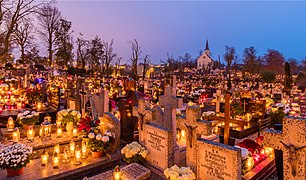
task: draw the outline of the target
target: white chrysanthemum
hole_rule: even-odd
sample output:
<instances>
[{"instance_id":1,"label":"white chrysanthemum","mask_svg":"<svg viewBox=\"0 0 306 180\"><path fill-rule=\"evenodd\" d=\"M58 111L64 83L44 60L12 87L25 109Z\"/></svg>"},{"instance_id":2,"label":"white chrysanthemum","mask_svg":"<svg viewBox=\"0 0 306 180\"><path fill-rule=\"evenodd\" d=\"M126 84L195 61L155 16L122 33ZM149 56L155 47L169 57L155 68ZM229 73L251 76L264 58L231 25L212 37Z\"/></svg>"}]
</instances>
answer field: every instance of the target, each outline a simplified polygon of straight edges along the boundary
<instances>
[{"instance_id":1,"label":"white chrysanthemum","mask_svg":"<svg viewBox=\"0 0 306 180\"><path fill-rule=\"evenodd\" d=\"M58 114L57 117L58 120L61 121L63 120L63 116L60 114Z\"/></svg>"},{"instance_id":2,"label":"white chrysanthemum","mask_svg":"<svg viewBox=\"0 0 306 180\"><path fill-rule=\"evenodd\" d=\"M95 138L95 134L94 133L90 133L89 132L88 137L91 139Z\"/></svg>"},{"instance_id":3,"label":"white chrysanthemum","mask_svg":"<svg viewBox=\"0 0 306 180\"><path fill-rule=\"evenodd\" d=\"M26 118L32 118L34 116L32 115L27 115Z\"/></svg>"},{"instance_id":4,"label":"white chrysanthemum","mask_svg":"<svg viewBox=\"0 0 306 180\"><path fill-rule=\"evenodd\" d=\"M101 140L102 139L102 135L101 134L97 134L99 135L96 135L96 140Z\"/></svg>"},{"instance_id":5,"label":"white chrysanthemum","mask_svg":"<svg viewBox=\"0 0 306 180\"><path fill-rule=\"evenodd\" d=\"M78 112L77 117L79 120L81 117L81 113Z\"/></svg>"},{"instance_id":6,"label":"white chrysanthemum","mask_svg":"<svg viewBox=\"0 0 306 180\"><path fill-rule=\"evenodd\" d=\"M103 142L108 142L109 141L109 137L107 136L103 136L102 139Z\"/></svg>"},{"instance_id":7,"label":"white chrysanthemum","mask_svg":"<svg viewBox=\"0 0 306 180\"><path fill-rule=\"evenodd\" d=\"M142 150L140 153L140 155L144 158L146 158L148 153L146 150Z\"/></svg>"},{"instance_id":8,"label":"white chrysanthemum","mask_svg":"<svg viewBox=\"0 0 306 180\"><path fill-rule=\"evenodd\" d=\"M39 113L38 112L33 115L35 116L39 116Z\"/></svg>"},{"instance_id":9,"label":"white chrysanthemum","mask_svg":"<svg viewBox=\"0 0 306 180\"><path fill-rule=\"evenodd\" d=\"M73 116L77 116L78 112L79 111L74 110L73 111L72 110L70 114Z\"/></svg>"},{"instance_id":10,"label":"white chrysanthemum","mask_svg":"<svg viewBox=\"0 0 306 180\"><path fill-rule=\"evenodd\" d=\"M61 114L64 116L67 116L68 114L67 110L62 110Z\"/></svg>"}]
</instances>

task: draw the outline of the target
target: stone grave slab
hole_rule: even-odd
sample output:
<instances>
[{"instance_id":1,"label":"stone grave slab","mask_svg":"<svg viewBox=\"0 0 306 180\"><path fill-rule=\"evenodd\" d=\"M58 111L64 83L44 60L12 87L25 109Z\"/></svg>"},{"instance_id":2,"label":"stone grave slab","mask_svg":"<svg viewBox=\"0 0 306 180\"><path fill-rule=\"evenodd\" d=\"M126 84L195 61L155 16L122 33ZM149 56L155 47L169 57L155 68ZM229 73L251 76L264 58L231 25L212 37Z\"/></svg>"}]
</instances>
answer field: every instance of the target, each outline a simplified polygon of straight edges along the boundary
<instances>
[{"instance_id":1,"label":"stone grave slab","mask_svg":"<svg viewBox=\"0 0 306 180\"><path fill-rule=\"evenodd\" d=\"M203 139L199 139L197 142L197 180L214 180L218 179L227 180L234 180L241 179L241 149L227 145L222 144L207 140Z\"/></svg>"},{"instance_id":2,"label":"stone grave slab","mask_svg":"<svg viewBox=\"0 0 306 180\"><path fill-rule=\"evenodd\" d=\"M173 132L168 129L158 126L154 124L146 123L148 124L144 124L144 133L146 138L145 139L144 145L148 151L148 155L146 159L148 163L157 168L161 170L163 170L173 165L173 159L174 153L173 155L172 134Z\"/></svg>"}]
</instances>

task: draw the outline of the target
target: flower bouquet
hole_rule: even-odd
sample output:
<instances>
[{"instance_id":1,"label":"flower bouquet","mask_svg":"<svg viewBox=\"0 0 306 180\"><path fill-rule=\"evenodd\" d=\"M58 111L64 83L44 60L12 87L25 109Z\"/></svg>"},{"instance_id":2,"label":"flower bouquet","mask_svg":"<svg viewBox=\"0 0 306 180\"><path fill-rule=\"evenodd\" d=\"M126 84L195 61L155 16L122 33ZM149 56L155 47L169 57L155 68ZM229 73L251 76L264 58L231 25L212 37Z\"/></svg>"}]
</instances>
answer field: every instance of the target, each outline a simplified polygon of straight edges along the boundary
<instances>
[{"instance_id":1,"label":"flower bouquet","mask_svg":"<svg viewBox=\"0 0 306 180\"><path fill-rule=\"evenodd\" d=\"M124 161L129 164L135 162L139 163L143 163L148 154L148 151L137 142L135 141L131 142L133 143L127 144L123 149L122 147L121 152L124 156Z\"/></svg>"},{"instance_id":2,"label":"flower bouquet","mask_svg":"<svg viewBox=\"0 0 306 180\"><path fill-rule=\"evenodd\" d=\"M96 127L100 125L100 120L98 119L91 120L93 119L89 116L86 117L81 119L78 125L78 131L81 132L82 132L82 134L86 137L91 129L94 127Z\"/></svg>"},{"instance_id":3,"label":"flower bouquet","mask_svg":"<svg viewBox=\"0 0 306 180\"><path fill-rule=\"evenodd\" d=\"M105 151L107 151L110 147L110 142L112 137L113 139L113 133L107 131L102 135L99 129L97 128L93 128L93 131L88 134L88 138L89 138L88 142L87 147L91 150L93 157L101 157Z\"/></svg>"},{"instance_id":4,"label":"flower bouquet","mask_svg":"<svg viewBox=\"0 0 306 180\"><path fill-rule=\"evenodd\" d=\"M7 176L15 176L23 173L23 166L24 168L28 162L29 164L29 156L32 152L32 148L23 144L12 144L14 145L7 146L0 150L0 168L5 169L7 169Z\"/></svg>"},{"instance_id":5,"label":"flower bouquet","mask_svg":"<svg viewBox=\"0 0 306 180\"><path fill-rule=\"evenodd\" d=\"M22 113L19 113L17 116L17 121L19 124L24 126L24 127L28 126L32 126L36 124L34 123L37 123L39 119L39 113L34 111L26 111Z\"/></svg>"},{"instance_id":6,"label":"flower bouquet","mask_svg":"<svg viewBox=\"0 0 306 180\"><path fill-rule=\"evenodd\" d=\"M74 123L79 122L80 118L81 120L81 115L79 111L68 109L64 109L57 112L57 119L63 123L64 124L68 124L66 123L72 122Z\"/></svg>"},{"instance_id":7,"label":"flower bouquet","mask_svg":"<svg viewBox=\"0 0 306 180\"><path fill-rule=\"evenodd\" d=\"M181 168L176 165L175 165L170 168L168 168L164 171L164 175L165 175L167 179L172 180L192 180L196 179L194 172L189 168L191 167L181 167Z\"/></svg>"},{"instance_id":8,"label":"flower bouquet","mask_svg":"<svg viewBox=\"0 0 306 180\"><path fill-rule=\"evenodd\" d=\"M79 111L68 109L64 109L57 112L57 121L61 122L62 124L66 124L66 129L67 131L69 136L71 136L74 128L74 124L78 123L80 121L81 117L81 115Z\"/></svg>"},{"instance_id":9,"label":"flower bouquet","mask_svg":"<svg viewBox=\"0 0 306 180\"><path fill-rule=\"evenodd\" d=\"M211 120L214 115L215 117L215 112L213 111L206 111L208 112L203 112L202 115L203 119L206 120Z\"/></svg>"}]
</instances>

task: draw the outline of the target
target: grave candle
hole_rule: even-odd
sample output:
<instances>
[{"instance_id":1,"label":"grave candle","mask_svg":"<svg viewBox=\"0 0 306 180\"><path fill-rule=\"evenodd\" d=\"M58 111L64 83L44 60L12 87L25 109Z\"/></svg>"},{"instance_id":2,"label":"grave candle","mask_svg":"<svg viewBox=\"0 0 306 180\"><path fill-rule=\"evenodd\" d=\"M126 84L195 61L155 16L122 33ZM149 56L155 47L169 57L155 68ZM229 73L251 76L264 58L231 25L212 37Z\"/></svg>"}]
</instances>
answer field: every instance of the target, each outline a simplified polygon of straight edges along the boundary
<instances>
[{"instance_id":1,"label":"grave candle","mask_svg":"<svg viewBox=\"0 0 306 180\"><path fill-rule=\"evenodd\" d=\"M54 151L53 154L58 153L56 154L60 154L60 147L59 143L56 143L54 147Z\"/></svg>"},{"instance_id":2,"label":"grave candle","mask_svg":"<svg viewBox=\"0 0 306 180\"><path fill-rule=\"evenodd\" d=\"M37 111L41 111L42 110L42 106L43 106L42 102L37 102Z\"/></svg>"},{"instance_id":3,"label":"grave candle","mask_svg":"<svg viewBox=\"0 0 306 180\"><path fill-rule=\"evenodd\" d=\"M39 135L41 139L43 136L43 129L42 126L39 130Z\"/></svg>"},{"instance_id":4,"label":"grave candle","mask_svg":"<svg viewBox=\"0 0 306 180\"><path fill-rule=\"evenodd\" d=\"M41 158L42 166L46 166L48 163L49 156L48 152L44 149L43 154L42 153Z\"/></svg>"},{"instance_id":5,"label":"grave candle","mask_svg":"<svg viewBox=\"0 0 306 180\"><path fill-rule=\"evenodd\" d=\"M114 170L114 171L113 175L115 180L120 180L121 178L122 173L121 172L119 166L116 166Z\"/></svg>"},{"instance_id":6,"label":"grave candle","mask_svg":"<svg viewBox=\"0 0 306 180\"><path fill-rule=\"evenodd\" d=\"M57 130L57 136L59 139L62 135L62 131L61 127L58 127Z\"/></svg>"},{"instance_id":7,"label":"grave candle","mask_svg":"<svg viewBox=\"0 0 306 180\"><path fill-rule=\"evenodd\" d=\"M74 163L76 165L78 165L82 163L81 156L81 149L77 146L75 150Z\"/></svg>"},{"instance_id":8,"label":"grave candle","mask_svg":"<svg viewBox=\"0 0 306 180\"><path fill-rule=\"evenodd\" d=\"M2 114L3 110L1 106L0 109L0 114Z\"/></svg>"},{"instance_id":9,"label":"grave candle","mask_svg":"<svg viewBox=\"0 0 306 180\"><path fill-rule=\"evenodd\" d=\"M74 126L73 133L73 137L77 137L78 136L77 132L77 128L75 127Z\"/></svg>"},{"instance_id":10,"label":"grave candle","mask_svg":"<svg viewBox=\"0 0 306 180\"><path fill-rule=\"evenodd\" d=\"M29 130L27 130L27 137L30 142L33 142L34 141L35 133L35 132L32 125L31 127L30 125Z\"/></svg>"},{"instance_id":11,"label":"grave candle","mask_svg":"<svg viewBox=\"0 0 306 180\"><path fill-rule=\"evenodd\" d=\"M21 110L22 106L22 104L23 103L19 102L17 104L17 110Z\"/></svg>"},{"instance_id":12,"label":"grave candle","mask_svg":"<svg viewBox=\"0 0 306 180\"><path fill-rule=\"evenodd\" d=\"M68 146L65 146L64 151L63 158L63 162L69 162L70 160L70 154Z\"/></svg>"},{"instance_id":13,"label":"grave candle","mask_svg":"<svg viewBox=\"0 0 306 180\"><path fill-rule=\"evenodd\" d=\"M53 156L53 167L54 169L58 168L60 159L59 158L58 154L56 152Z\"/></svg>"},{"instance_id":14,"label":"grave candle","mask_svg":"<svg viewBox=\"0 0 306 180\"><path fill-rule=\"evenodd\" d=\"M71 139L70 146L70 152L71 156L74 156L75 152L75 142L72 140Z\"/></svg>"},{"instance_id":15,"label":"grave candle","mask_svg":"<svg viewBox=\"0 0 306 180\"><path fill-rule=\"evenodd\" d=\"M20 133L18 128L16 127L15 127L13 132L12 135L13 139L13 143L18 143L20 137Z\"/></svg>"},{"instance_id":16,"label":"grave candle","mask_svg":"<svg viewBox=\"0 0 306 180\"><path fill-rule=\"evenodd\" d=\"M82 157L83 159L87 157L87 145L86 144L82 142Z\"/></svg>"},{"instance_id":17,"label":"grave candle","mask_svg":"<svg viewBox=\"0 0 306 180\"><path fill-rule=\"evenodd\" d=\"M12 117L9 117L8 121L7 128L8 131L12 131L14 128L14 122Z\"/></svg>"}]
</instances>

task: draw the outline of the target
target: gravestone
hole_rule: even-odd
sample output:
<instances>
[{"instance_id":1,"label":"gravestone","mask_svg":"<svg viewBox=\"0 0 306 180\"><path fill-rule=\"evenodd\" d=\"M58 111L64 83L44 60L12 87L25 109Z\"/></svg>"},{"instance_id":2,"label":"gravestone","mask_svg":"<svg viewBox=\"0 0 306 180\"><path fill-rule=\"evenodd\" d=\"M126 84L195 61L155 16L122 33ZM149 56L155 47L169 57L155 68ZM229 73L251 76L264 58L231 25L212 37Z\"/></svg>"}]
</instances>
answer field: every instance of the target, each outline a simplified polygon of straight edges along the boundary
<instances>
[{"instance_id":1,"label":"gravestone","mask_svg":"<svg viewBox=\"0 0 306 180\"><path fill-rule=\"evenodd\" d=\"M129 103L128 103L126 99L120 99L119 102L120 121L121 127L121 138L126 141L128 142L132 142L134 140L135 136L135 131L138 131L138 127L137 126L138 122L138 118L134 116L132 116L132 105Z\"/></svg>"},{"instance_id":2,"label":"gravestone","mask_svg":"<svg viewBox=\"0 0 306 180\"><path fill-rule=\"evenodd\" d=\"M149 122L145 124L144 125L144 131L145 136L143 144L146 148L149 153L146 159L148 164L149 164L162 171L171 166L174 165L174 159L173 142L172 137L173 139L173 131L170 129L165 128Z\"/></svg>"},{"instance_id":3,"label":"gravestone","mask_svg":"<svg viewBox=\"0 0 306 180\"><path fill-rule=\"evenodd\" d=\"M196 175L198 180L213 180L217 179L228 180L234 180L241 179L241 172L242 174L241 165L241 149L232 146L226 145L211 141L203 139L199 139L196 146L197 150L197 168Z\"/></svg>"},{"instance_id":4,"label":"gravestone","mask_svg":"<svg viewBox=\"0 0 306 180\"><path fill-rule=\"evenodd\" d=\"M103 117L99 117L100 121L100 129L102 133L103 133L107 130L113 133L114 137L114 141L111 141L110 144L111 149L109 150L112 154L113 153L120 148L120 139L121 133L120 122L114 115L109 112L105 112L103 115Z\"/></svg>"},{"instance_id":5,"label":"gravestone","mask_svg":"<svg viewBox=\"0 0 306 180\"><path fill-rule=\"evenodd\" d=\"M96 110L99 115L103 115L105 112L109 112L109 91L107 90L101 89L101 92L97 95L92 95L92 98L94 103L96 107Z\"/></svg>"},{"instance_id":6,"label":"gravestone","mask_svg":"<svg viewBox=\"0 0 306 180\"><path fill-rule=\"evenodd\" d=\"M305 180L306 174L306 163L305 165L306 159L306 119L286 116L283 120L283 131L273 130L271 129L264 131L263 135L264 137L264 143L263 141L264 146L269 147L283 151L283 171L284 179L293 180Z\"/></svg>"}]
</instances>

